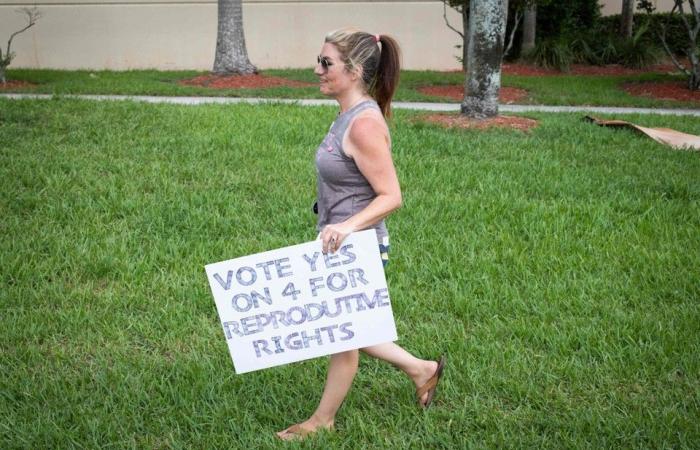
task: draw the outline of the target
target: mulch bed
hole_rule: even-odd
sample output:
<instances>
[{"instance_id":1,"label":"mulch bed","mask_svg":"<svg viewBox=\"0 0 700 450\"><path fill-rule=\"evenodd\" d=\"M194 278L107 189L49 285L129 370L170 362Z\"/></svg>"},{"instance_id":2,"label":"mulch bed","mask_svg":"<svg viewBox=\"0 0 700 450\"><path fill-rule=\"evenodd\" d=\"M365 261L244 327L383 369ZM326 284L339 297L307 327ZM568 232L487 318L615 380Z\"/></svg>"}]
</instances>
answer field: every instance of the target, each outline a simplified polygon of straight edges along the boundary
<instances>
[{"instance_id":1,"label":"mulch bed","mask_svg":"<svg viewBox=\"0 0 700 450\"><path fill-rule=\"evenodd\" d=\"M672 64L662 64L656 65L643 69L636 69L628 68L615 64L603 66L595 66L574 64L570 68L570 72L563 72L553 69L547 69L533 65L515 63L510 64L502 64L502 70L503 74L510 75L533 76L550 76L573 75L599 75L604 76L627 75L632 75L648 73L663 73L676 72L677 68Z\"/></svg>"},{"instance_id":2,"label":"mulch bed","mask_svg":"<svg viewBox=\"0 0 700 450\"><path fill-rule=\"evenodd\" d=\"M29 87L33 87L37 85L35 84L30 82L18 80L8 80L7 79L6 84L0 83L0 90L5 89L11 89Z\"/></svg>"},{"instance_id":3,"label":"mulch bed","mask_svg":"<svg viewBox=\"0 0 700 450\"><path fill-rule=\"evenodd\" d=\"M479 120L467 118L458 114L437 113L420 116L420 120L440 125L446 128L475 129L482 130L492 128L507 128L527 132L538 124L537 120L522 117L508 116L498 116L491 118Z\"/></svg>"},{"instance_id":4,"label":"mulch bed","mask_svg":"<svg viewBox=\"0 0 700 450\"><path fill-rule=\"evenodd\" d=\"M283 86L286 87L305 87L314 86L317 84L290 80L284 78L264 75L260 74L244 75L234 75L224 76L208 74L189 79L178 82L183 85L205 87L217 89L247 89L266 88Z\"/></svg>"},{"instance_id":5,"label":"mulch bed","mask_svg":"<svg viewBox=\"0 0 700 450\"><path fill-rule=\"evenodd\" d=\"M622 87L629 95L648 97L658 99L665 99L700 103L700 90L696 91L690 91L687 87L686 81L680 82L632 82L623 84Z\"/></svg>"},{"instance_id":6,"label":"mulch bed","mask_svg":"<svg viewBox=\"0 0 700 450\"><path fill-rule=\"evenodd\" d=\"M445 86L429 86L418 88L418 91L427 95L449 98L454 100L461 101L464 97L464 87L461 85L447 85ZM501 103L510 104L518 102L527 96L527 91L523 89L508 87L501 87L499 91L499 102Z\"/></svg>"}]
</instances>

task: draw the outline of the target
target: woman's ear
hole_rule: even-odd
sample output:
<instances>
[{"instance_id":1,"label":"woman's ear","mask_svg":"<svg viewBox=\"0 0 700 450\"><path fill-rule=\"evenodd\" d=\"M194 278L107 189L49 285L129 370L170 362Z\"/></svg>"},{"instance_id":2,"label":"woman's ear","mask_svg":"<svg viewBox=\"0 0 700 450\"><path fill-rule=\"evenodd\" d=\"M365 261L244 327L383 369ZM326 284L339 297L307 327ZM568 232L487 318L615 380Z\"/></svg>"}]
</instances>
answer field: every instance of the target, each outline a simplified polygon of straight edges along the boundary
<instances>
[{"instance_id":1,"label":"woman's ear","mask_svg":"<svg viewBox=\"0 0 700 450\"><path fill-rule=\"evenodd\" d=\"M362 79L362 68L363 67L359 66L354 68L353 69L351 72L352 80L355 81L358 79Z\"/></svg>"}]
</instances>

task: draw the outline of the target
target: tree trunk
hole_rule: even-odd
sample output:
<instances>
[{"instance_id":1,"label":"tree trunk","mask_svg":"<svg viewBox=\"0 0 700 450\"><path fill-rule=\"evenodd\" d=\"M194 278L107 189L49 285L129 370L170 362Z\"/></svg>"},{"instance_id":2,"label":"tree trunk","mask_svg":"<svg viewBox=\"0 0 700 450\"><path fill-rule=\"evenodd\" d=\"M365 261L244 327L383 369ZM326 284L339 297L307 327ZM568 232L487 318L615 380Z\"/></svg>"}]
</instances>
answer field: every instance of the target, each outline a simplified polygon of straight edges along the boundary
<instances>
[{"instance_id":1,"label":"tree trunk","mask_svg":"<svg viewBox=\"0 0 700 450\"><path fill-rule=\"evenodd\" d=\"M536 32L536 4L533 3L525 8L523 22L523 36L521 48L521 55L531 52L535 48Z\"/></svg>"},{"instance_id":2,"label":"tree trunk","mask_svg":"<svg viewBox=\"0 0 700 450\"><path fill-rule=\"evenodd\" d=\"M690 63L690 74L688 82L689 89L692 91L700 90L700 46L698 42L698 38L700 34L700 9L697 8L694 2L689 1L689 4L694 21L684 20L684 25L688 33L689 42L688 49L686 52ZM680 12L684 13L683 9L681 8Z\"/></svg>"},{"instance_id":3,"label":"tree trunk","mask_svg":"<svg viewBox=\"0 0 700 450\"><path fill-rule=\"evenodd\" d=\"M503 53L503 58L506 58L508 56L513 44L516 32L517 32L520 22L523 16L524 15L522 11L516 9L514 12L514 18L513 25L510 36L508 40L508 43ZM506 16L506 24L508 20Z\"/></svg>"},{"instance_id":4,"label":"tree trunk","mask_svg":"<svg viewBox=\"0 0 700 450\"><path fill-rule=\"evenodd\" d=\"M241 0L218 0L218 27L215 60L213 68L213 72L217 74L250 74L257 73L257 69L249 60L246 47L243 28L242 5Z\"/></svg>"},{"instance_id":5,"label":"tree trunk","mask_svg":"<svg viewBox=\"0 0 700 450\"><path fill-rule=\"evenodd\" d=\"M689 67L687 67L678 60L677 56L670 49L666 36L666 27L661 23L661 30L658 35L664 50L677 68L688 77L688 88L692 91L700 89L700 52L697 40L700 32L700 11L692 0L689 0L692 15L694 21L687 20L684 15L685 13L683 5L685 0L674 0L674 5L670 13L672 15L678 13L688 34L688 48L684 51L689 60Z\"/></svg>"},{"instance_id":6,"label":"tree trunk","mask_svg":"<svg viewBox=\"0 0 700 450\"><path fill-rule=\"evenodd\" d=\"M468 71L467 70L468 55L469 35L469 10L465 7L463 7L461 13L462 17L463 33L462 58L462 67L464 72Z\"/></svg>"},{"instance_id":7,"label":"tree trunk","mask_svg":"<svg viewBox=\"0 0 700 450\"><path fill-rule=\"evenodd\" d=\"M695 91L700 89L700 61L697 56L697 54L691 54L690 59L689 57L691 67L690 74L688 81L688 87L690 91Z\"/></svg>"},{"instance_id":8,"label":"tree trunk","mask_svg":"<svg viewBox=\"0 0 700 450\"><path fill-rule=\"evenodd\" d=\"M465 96L461 108L461 113L469 117L480 119L496 116L498 112L498 99L500 87L501 67L507 12L507 0L470 0L469 42L468 53L468 69L465 82Z\"/></svg>"},{"instance_id":9,"label":"tree trunk","mask_svg":"<svg viewBox=\"0 0 700 450\"><path fill-rule=\"evenodd\" d=\"M623 0L622 3L621 19L620 28L620 36L624 38L632 38L633 24L634 0Z\"/></svg>"},{"instance_id":10,"label":"tree trunk","mask_svg":"<svg viewBox=\"0 0 700 450\"><path fill-rule=\"evenodd\" d=\"M7 55L3 58L2 50L0 48L0 82L4 85L6 85L6 69L9 65L11 61L11 54Z\"/></svg>"}]
</instances>

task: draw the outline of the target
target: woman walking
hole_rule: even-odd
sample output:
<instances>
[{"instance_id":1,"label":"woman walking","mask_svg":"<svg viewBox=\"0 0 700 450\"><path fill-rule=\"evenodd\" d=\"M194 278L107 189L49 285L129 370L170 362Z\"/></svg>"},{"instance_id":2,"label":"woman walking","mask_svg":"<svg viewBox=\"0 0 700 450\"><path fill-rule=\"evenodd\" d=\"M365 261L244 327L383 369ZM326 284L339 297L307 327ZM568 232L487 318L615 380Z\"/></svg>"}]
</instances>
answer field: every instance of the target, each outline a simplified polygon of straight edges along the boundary
<instances>
[{"instance_id":1,"label":"woman walking","mask_svg":"<svg viewBox=\"0 0 700 450\"><path fill-rule=\"evenodd\" d=\"M384 218L401 206L401 191L391 155L391 141L385 118L390 117L390 103L398 83L400 51L397 43L392 37L346 29L333 32L326 36L315 70L320 82L320 92L338 101L340 112L316 153L318 229L324 252L335 252L350 233L367 229L375 229L384 266L388 263L389 237ZM358 368L359 350L353 350L331 355L326 382L318 407L307 420L276 433L282 439L297 439L319 430L333 428L336 414L348 392ZM445 357L437 361L418 359L396 344L390 342L361 349L366 354L387 361L407 374L415 384L418 404L426 409L431 403L444 367Z\"/></svg>"}]
</instances>

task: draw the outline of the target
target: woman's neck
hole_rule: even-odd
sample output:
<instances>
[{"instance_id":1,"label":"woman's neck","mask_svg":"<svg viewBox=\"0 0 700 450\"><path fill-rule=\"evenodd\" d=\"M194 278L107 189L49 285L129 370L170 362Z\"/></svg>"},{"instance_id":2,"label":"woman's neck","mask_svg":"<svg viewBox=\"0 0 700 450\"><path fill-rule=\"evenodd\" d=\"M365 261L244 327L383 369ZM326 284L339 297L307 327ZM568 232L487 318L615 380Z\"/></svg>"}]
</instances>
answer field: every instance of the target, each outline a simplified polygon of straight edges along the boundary
<instances>
[{"instance_id":1,"label":"woman's neck","mask_svg":"<svg viewBox=\"0 0 700 450\"><path fill-rule=\"evenodd\" d=\"M350 92L340 97L336 98L340 106L340 113L343 113L357 105L361 102L372 99L368 94L361 92L353 91L355 92Z\"/></svg>"}]
</instances>

